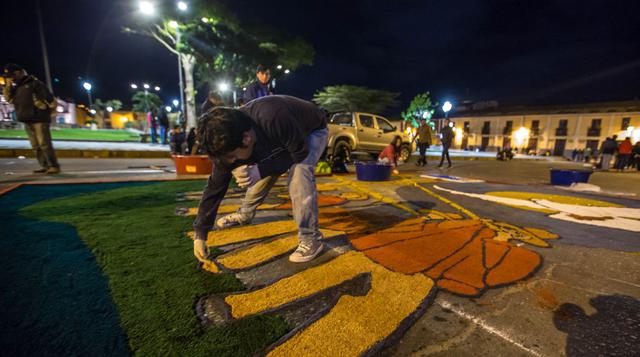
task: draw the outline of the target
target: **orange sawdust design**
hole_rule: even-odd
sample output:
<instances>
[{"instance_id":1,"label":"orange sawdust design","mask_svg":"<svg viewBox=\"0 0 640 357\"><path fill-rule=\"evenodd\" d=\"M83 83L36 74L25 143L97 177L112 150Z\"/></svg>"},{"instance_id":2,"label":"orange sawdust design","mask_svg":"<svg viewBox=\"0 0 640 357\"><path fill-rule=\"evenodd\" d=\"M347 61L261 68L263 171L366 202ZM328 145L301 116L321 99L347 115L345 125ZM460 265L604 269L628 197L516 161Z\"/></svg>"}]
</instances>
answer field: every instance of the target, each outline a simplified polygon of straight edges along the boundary
<instances>
[{"instance_id":1,"label":"orange sawdust design","mask_svg":"<svg viewBox=\"0 0 640 357\"><path fill-rule=\"evenodd\" d=\"M325 195L319 194L317 197L317 203L318 207L326 207L339 205L343 204L347 202L347 200L341 197L332 195ZM292 202L288 202L277 206L275 209L279 209L284 210L292 208Z\"/></svg>"},{"instance_id":2,"label":"orange sawdust design","mask_svg":"<svg viewBox=\"0 0 640 357\"><path fill-rule=\"evenodd\" d=\"M460 295L477 296L488 288L508 284L525 278L534 272L541 264L541 257L535 252L503 242L492 240L498 234L479 220L465 220L434 222L426 221L422 218L415 218L372 234L350 240L352 245L376 262L394 271L409 274L421 272L433 279L439 287Z\"/></svg>"}]
</instances>

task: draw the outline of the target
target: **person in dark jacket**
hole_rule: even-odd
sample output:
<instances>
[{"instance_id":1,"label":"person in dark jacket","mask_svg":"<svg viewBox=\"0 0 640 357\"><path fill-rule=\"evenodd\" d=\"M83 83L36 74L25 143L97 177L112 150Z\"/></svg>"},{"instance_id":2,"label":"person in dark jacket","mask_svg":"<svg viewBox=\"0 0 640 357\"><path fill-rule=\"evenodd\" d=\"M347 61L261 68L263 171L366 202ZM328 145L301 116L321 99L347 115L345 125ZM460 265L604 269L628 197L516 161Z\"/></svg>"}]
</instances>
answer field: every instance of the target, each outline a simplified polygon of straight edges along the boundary
<instances>
[{"instance_id":1,"label":"person in dark jacket","mask_svg":"<svg viewBox=\"0 0 640 357\"><path fill-rule=\"evenodd\" d=\"M640 171L640 141L637 141L633 147L632 152L634 163L637 170L638 171Z\"/></svg>"},{"instance_id":2,"label":"person in dark jacket","mask_svg":"<svg viewBox=\"0 0 640 357\"><path fill-rule=\"evenodd\" d=\"M162 109L159 109L158 121L160 132L161 145L166 145L167 143L167 138L170 122L169 124L169 119L166 110Z\"/></svg>"},{"instance_id":3,"label":"person in dark jacket","mask_svg":"<svg viewBox=\"0 0 640 357\"><path fill-rule=\"evenodd\" d=\"M617 139L617 135L614 135L613 138L607 137L603 143L601 147L600 152L602 153L601 158L601 169L605 171L609 171L611 160L618 148Z\"/></svg>"},{"instance_id":4,"label":"person in dark jacket","mask_svg":"<svg viewBox=\"0 0 640 357\"><path fill-rule=\"evenodd\" d=\"M426 118L420 118L420 125L417 130L417 134L413 140L418 141L418 145L419 151L420 156L415 166L423 166L427 165L427 161L426 152L431 144L431 128L427 122Z\"/></svg>"},{"instance_id":5,"label":"person in dark jacket","mask_svg":"<svg viewBox=\"0 0 640 357\"><path fill-rule=\"evenodd\" d=\"M6 81L3 93L8 102L14 104L17 120L23 122L30 142L41 168L33 171L34 173L57 174L61 171L57 159L52 142L50 130L52 108L56 105L55 99L44 83L28 73L21 67L15 64L7 64L4 68L4 74Z\"/></svg>"},{"instance_id":6,"label":"person in dark jacket","mask_svg":"<svg viewBox=\"0 0 640 357\"><path fill-rule=\"evenodd\" d=\"M201 145L214 162L214 169L203 192L194 226L195 230L194 255L202 262L207 261L208 249L205 243L208 232L214 225L220 229L251 223L255 215L256 208L262 203L280 175L288 171L289 194L292 204L294 220L298 226L299 246L288 259L293 262L305 262L314 259L323 250L322 235L318 226L317 192L314 174L315 166L326 148L328 134L326 113L313 103L289 96L275 95L256 99L237 109L222 107L215 108L201 117L198 124L198 136ZM235 213L216 219L218 209L233 176L239 187L248 189L240 209Z\"/></svg>"},{"instance_id":7,"label":"person in dark jacket","mask_svg":"<svg viewBox=\"0 0 640 357\"><path fill-rule=\"evenodd\" d=\"M262 65L258 65L256 73L256 81L249 85L246 90L243 96L244 103L247 103L255 99L274 94L273 89L270 85L271 72L270 69Z\"/></svg>"},{"instance_id":8,"label":"person in dark jacket","mask_svg":"<svg viewBox=\"0 0 640 357\"><path fill-rule=\"evenodd\" d=\"M196 129L192 127L187 135L187 140L186 138L187 143L187 147L186 154L190 155L194 155L197 153L193 151L196 141ZM196 152L197 150L197 146L195 150Z\"/></svg>"},{"instance_id":9,"label":"person in dark jacket","mask_svg":"<svg viewBox=\"0 0 640 357\"><path fill-rule=\"evenodd\" d=\"M184 131L182 130L182 126L176 124L171 134L170 141L170 146L172 153L182 155L184 151L185 141L186 139Z\"/></svg>"},{"instance_id":10,"label":"person in dark jacket","mask_svg":"<svg viewBox=\"0 0 640 357\"><path fill-rule=\"evenodd\" d=\"M442 167L445 157L446 157L448 164L449 169L452 165L449 154L449 149L452 143L453 137L453 131L451 127L450 128L450 123L449 119L445 119L444 126L441 131L442 154L440 163L437 167Z\"/></svg>"}]
</instances>

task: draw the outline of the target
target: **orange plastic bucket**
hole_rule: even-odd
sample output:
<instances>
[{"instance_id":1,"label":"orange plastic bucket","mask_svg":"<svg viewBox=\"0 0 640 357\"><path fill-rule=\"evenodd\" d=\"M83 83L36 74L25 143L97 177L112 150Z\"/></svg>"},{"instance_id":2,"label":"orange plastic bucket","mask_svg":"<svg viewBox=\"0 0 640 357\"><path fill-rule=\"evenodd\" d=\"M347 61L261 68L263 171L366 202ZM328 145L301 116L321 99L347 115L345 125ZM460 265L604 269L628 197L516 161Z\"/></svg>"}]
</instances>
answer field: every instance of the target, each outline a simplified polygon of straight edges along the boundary
<instances>
[{"instance_id":1,"label":"orange plastic bucket","mask_svg":"<svg viewBox=\"0 0 640 357\"><path fill-rule=\"evenodd\" d=\"M211 174L213 169L213 163L207 155L194 155L190 156L182 155L172 155L173 160L176 168L176 173L179 175L188 175L192 174L197 175Z\"/></svg>"}]
</instances>

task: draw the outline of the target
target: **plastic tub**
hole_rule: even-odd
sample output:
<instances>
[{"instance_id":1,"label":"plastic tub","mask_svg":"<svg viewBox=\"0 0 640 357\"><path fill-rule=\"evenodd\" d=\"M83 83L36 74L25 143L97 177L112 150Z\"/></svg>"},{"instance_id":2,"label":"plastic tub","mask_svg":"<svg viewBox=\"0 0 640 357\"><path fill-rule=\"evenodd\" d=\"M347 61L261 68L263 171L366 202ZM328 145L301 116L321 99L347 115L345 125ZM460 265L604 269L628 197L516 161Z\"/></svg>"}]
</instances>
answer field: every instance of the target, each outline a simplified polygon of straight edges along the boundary
<instances>
[{"instance_id":1,"label":"plastic tub","mask_svg":"<svg viewBox=\"0 0 640 357\"><path fill-rule=\"evenodd\" d=\"M176 168L176 173L179 175L187 175L191 174L198 175L211 174L213 167L213 163L207 155L194 155L190 156L182 155L173 155L172 158L175 164Z\"/></svg>"},{"instance_id":2,"label":"plastic tub","mask_svg":"<svg viewBox=\"0 0 640 357\"><path fill-rule=\"evenodd\" d=\"M594 172L590 170L579 170L557 169L550 169L550 180L552 185L569 186L574 183L587 183L591 174Z\"/></svg>"},{"instance_id":3,"label":"plastic tub","mask_svg":"<svg viewBox=\"0 0 640 357\"><path fill-rule=\"evenodd\" d=\"M389 180L391 175L392 167L388 165L383 165L373 161L371 162L355 162L357 179L360 181L384 181Z\"/></svg>"}]
</instances>

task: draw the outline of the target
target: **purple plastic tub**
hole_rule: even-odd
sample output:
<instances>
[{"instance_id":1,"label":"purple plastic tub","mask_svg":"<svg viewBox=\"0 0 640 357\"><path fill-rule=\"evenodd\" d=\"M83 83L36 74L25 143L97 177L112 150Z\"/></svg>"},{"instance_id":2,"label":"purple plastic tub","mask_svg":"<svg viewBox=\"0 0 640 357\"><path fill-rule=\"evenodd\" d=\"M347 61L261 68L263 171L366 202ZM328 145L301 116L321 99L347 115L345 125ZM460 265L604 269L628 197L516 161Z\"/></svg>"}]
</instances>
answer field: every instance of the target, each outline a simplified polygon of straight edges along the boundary
<instances>
[{"instance_id":1,"label":"purple plastic tub","mask_svg":"<svg viewBox=\"0 0 640 357\"><path fill-rule=\"evenodd\" d=\"M357 179L360 181L384 181L389 180L391 175L392 167L388 165L379 164L376 162L373 161L369 162L355 162Z\"/></svg>"}]
</instances>

